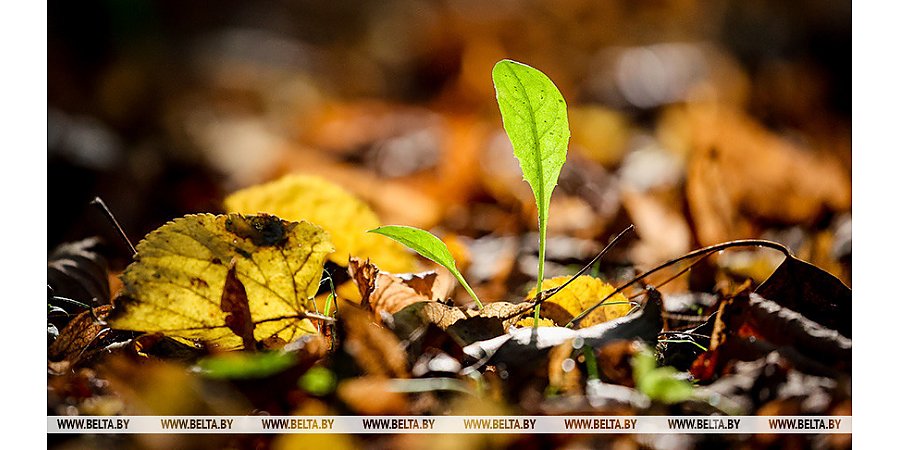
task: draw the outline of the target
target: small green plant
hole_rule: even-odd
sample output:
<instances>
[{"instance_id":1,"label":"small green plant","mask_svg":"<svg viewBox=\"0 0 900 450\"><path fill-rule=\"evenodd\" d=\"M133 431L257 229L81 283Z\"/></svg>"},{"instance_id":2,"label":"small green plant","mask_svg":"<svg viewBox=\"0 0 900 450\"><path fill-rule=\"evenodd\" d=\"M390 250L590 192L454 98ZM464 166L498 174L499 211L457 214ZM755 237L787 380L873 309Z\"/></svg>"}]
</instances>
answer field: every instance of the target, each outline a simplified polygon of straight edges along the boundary
<instances>
[{"instance_id":1,"label":"small green plant","mask_svg":"<svg viewBox=\"0 0 900 450\"><path fill-rule=\"evenodd\" d=\"M525 179L532 188L538 211L539 245L539 261L536 291L541 293L543 284L547 221L551 195L557 183L562 166L565 162L570 134L565 100L559 90L547 76L538 70L524 64L509 60L502 60L495 65L492 75L504 128L511 142ZM482 304L456 267L455 261L444 243L427 231L407 226L383 226L370 231L394 239L448 269L472 297L481 309ZM535 307L534 322L537 327L540 312L540 303Z\"/></svg>"},{"instance_id":2,"label":"small green plant","mask_svg":"<svg viewBox=\"0 0 900 450\"><path fill-rule=\"evenodd\" d=\"M446 245L438 238L427 231L413 227L392 225L379 227L368 232L370 232L383 235L403 244L425 257L448 269L475 301L479 309L483 308L483 305L457 268L455 260Z\"/></svg>"},{"instance_id":3,"label":"small green plant","mask_svg":"<svg viewBox=\"0 0 900 450\"><path fill-rule=\"evenodd\" d=\"M655 355L649 349L645 348L633 355L632 360L632 370L636 388L653 400L669 404L679 403L690 398L693 393L693 387L690 382L678 378L676 369L669 366L658 367Z\"/></svg>"},{"instance_id":4,"label":"small green plant","mask_svg":"<svg viewBox=\"0 0 900 450\"><path fill-rule=\"evenodd\" d=\"M502 60L493 67L492 75L504 127L511 142L525 179L532 188L538 210L539 248L539 261L536 291L541 293L544 271L547 222L551 196L566 158L570 134L565 100L559 90L545 74L529 66L510 60ZM540 312L540 304L535 307L534 322L537 327Z\"/></svg>"}]
</instances>

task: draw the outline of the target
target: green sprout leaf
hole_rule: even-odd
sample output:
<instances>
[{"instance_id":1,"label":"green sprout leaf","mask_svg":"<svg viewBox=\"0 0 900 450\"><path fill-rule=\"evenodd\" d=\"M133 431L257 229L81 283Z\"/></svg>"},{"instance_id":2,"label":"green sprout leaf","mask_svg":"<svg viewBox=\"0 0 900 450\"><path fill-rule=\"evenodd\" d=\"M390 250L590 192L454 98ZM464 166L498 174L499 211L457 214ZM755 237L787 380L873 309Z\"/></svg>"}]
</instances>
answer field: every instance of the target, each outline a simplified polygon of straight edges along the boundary
<instances>
[{"instance_id":1,"label":"green sprout leaf","mask_svg":"<svg viewBox=\"0 0 900 450\"><path fill-rule=\"evenodd\" d=\"M369 232L383 235L403 244L425 257L448 269L475 301L479 308L483 308L483 305L457 268L455 260L446 245L438 238L427 231L413 227L392 225L388 226L382 226L369 231Z\"/></svg>"},{"instance_id":2,"label":"green sprout leaf","mask_svg":"<svg viewBox=\"0 0 900 450\"><path fill-rule=\"evenodd\" d=\"M539 214L539 259L537 291L541 292L544 266L547 220L551 195L557 183L562 166L565 162L570 134L565 100L555 85L545 74L529 66L510 60L502 60L493 67L492 75L504 127L513 147L514 153L519 161L524 178L532 188ZM540 306L535 307L535 324L539 316Z\"/></svg>"},{"instance_id":3,"label":"green sprout leaf","mask_svg":"<svg viewBox=\"0 0 900 450\"><path fill-rule=\"evenodd\" d=\"M336 375L327 368L317 366L309 369L298 381L299 386L305 391L318 396L324 396L334 391L337 383Z\"/></svg>"},{"instance_id":4,"label":"green sprout leaf","mask_svg":"<svg viewBox=\"0 0 900 450\"><path fill-rule=\"evenodd\" d=\"M230 352L201 359L197 364L197 369L205 376L216 379L256 379L265 378L283 371L296 364L297 360L295 355L286 352L275 351L271 352L250 353L246 352Z\"/></svg>"},{"instance_id":5,"label":"green sprout leaf","mask_svg":"<svg viewBox=\"0 0 900 450\"><path fill-rule=\"evenodd\" d=\"M637 389L652 399L663 403L672 404L681 402L691 397L694 387L687 381L677 377L677 370L672 367L657 367L656 359L652 352L645 349L635 354L632 359L633 375Z\"/></svg>"}]
</instances>

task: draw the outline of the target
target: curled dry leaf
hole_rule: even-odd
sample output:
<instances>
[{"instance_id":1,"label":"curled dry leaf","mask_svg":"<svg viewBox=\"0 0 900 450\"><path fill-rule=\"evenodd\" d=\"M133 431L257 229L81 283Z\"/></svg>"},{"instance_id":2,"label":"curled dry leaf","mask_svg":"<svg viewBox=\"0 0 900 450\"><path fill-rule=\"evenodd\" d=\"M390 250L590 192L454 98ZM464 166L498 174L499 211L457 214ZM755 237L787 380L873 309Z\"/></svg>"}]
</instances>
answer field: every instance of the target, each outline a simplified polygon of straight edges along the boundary
<instances>
[{"instance_id":1,"label":"curled dry leaf","mask_svg":"<svg viewBox=\"0 0 900 450\"><path fill-rule=\"evenodd\" d=\"M85 311L79 314L62 330L57 338L48 349L48 359L52 362L67 361L69 366L75 364L82 356L86 350L104 334L109 331L108 325L103 322L111 310L111 306L104 305L91 310Z\"/></svg>"},{"instance_id":2,"label":"curled dry leaf","mask_svg":"<svg viewBox=\"0 0 900 450\"><path fill-rule=\"evenodd\" d=\"M453 277L443 268L417 274L393 274L382 272L372 262L351 258L349 270L360 291L363 305L373 310L377 321L382 321L382 313L393 315L390 325L402 339L409 339L417 330L421 330L432 324L445 331L461 345L500 335L522 314L534 306L530 303L515 304L507 302L495 302L486 304L482 310L464 309L444 303L453 287Z\"/></svg>"},{"instance_id":3,"label":"curled dry leaf","mask_svg":"<svg viewBox=\"0 0 900 450\"><path fill-rule=\"evenodd\" d=\"M827 327L835 329L844 336L851 337L852 315L851 290L836 277L813 265L796 258L788 256L781 264L755 292L762 297L776 302L780 305L793 310Z\"/></svg>"},{"instance_id":4,"label":"curled dry leaf","mask_svg":"<svg viewBox=\"0 0 900 450\"><path fill-rule=\"evenodd\" d=\"M784 357L790 359L797 368L808 373L835 377L850 373L852 363L851 359L852 341L834 330L823 326L792 310L752 293L743 292L721 304L716 317L709 351L701 355L694 363L691 370L698 379L709 380L720 374L727 362L733 359L750 360L762 357L776 350Z\"/></svg>"},{"instance_id":5,"label":"curled dry leaf","mask_svg":"<svg viewBox=\"0 0 900 450\"><path fill-rule=\"evenodd\" d=\"M322 227L331 236L335 249L329 256L330 260L343 266L350 256L369 258L390 272L409 272L415 268L415 260L403 247L387 238L365 232L382 224L374 212L362 201L336 184L315 176L291 175L272 182L247 188L232 194L224 200L226 211L246 214L267 213L292 221L306 220Z\"/></svg>"},{"instance_id":6,"label":"curled dry leaf","mask_svg":"<svg viewBox=\"0 0 900 450\"><path fill-rule=\"evenodd\" d=\"M269 215L249 216L200 214L177 219L152 232L138 245L135 260L123 273L124 295L118 298L109 320L113 328L164 334L186 340L199 340L226 349L238 348L249 339L245 325L240 328L243 338L234 333L227 322L228 312L221 309L230 260L234 259L235 277L245 287L255 341L264 341L273 337L289 342L304 334L317 332L306 314L320 283L325 257L334 250L326 232L307 222L288 222Z\"/></svg>"},{"instance_id":7,"label":"curled dry leaf","mask_svg":"<svg viewBox=\"0 0 900 450\"><path fill-rule=\"evenodd\" d=\"M417 331L433 324L445 331L460 345L467 345L471 343L501 335L525 313L532 309L533 303L525 303L515 304L507 302L495 302L486 304L482 310L463 309L438 302L414 302L393 316L392 325L395 332L402 338L407 339Z\"/></svg>"},{"instance_id":8,"label":"curled dry leaf","mask_svg":"<svg viewBox=\"0 0 900 450\"><path fill-rule=\"evenodd\" d=\"M361 305L374 311L376 321L380 323L382 313L393 314L414 303L424 301L440 301L447 300L455 284L452 276L446 269L439 267L432 271L410 274L393 274L381 271L377 266L368 260L363 261L359 258L351 257L348 268L351 277L357 284L361 298Z\"/></svg>"}]
</instances>

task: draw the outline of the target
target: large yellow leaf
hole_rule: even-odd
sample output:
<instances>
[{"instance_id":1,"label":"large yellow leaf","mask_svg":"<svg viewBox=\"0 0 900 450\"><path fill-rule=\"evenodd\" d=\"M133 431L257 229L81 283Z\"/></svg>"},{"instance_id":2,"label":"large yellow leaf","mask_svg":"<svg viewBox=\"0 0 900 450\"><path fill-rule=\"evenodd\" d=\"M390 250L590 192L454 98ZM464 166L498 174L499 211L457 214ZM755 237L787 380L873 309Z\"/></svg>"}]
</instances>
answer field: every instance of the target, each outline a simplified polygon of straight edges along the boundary
<instances>
[{"instance_id":1,"label":"large yellow leaf","mask_svg":"<svg viewBox=\"0 0 900 450\"><path fill-rule=\"evenodd\" d=\"M415 271L415 258L400 245L388 238L367 232L382 225L374 212L363 202L339 186L321 178L304 175L289 175L276 181L243 189L232 194L224 200L226 211L246 214L267 213L276 215L287 220L298 221L305 220L316 224L328 231L335 245L335 252L328 256L330 260L346 268L350 256L367 258L386 271L398 273Z\"/></svg>"},{"instance_id":2,"label":"large yellow leaf","mask_svg":"<svg viewBox=\"0 0 900 450\"><path fill-rule=\"evenodd\" d=\"M603 299L616 289L601 279L584 275L579 277L566 287L543 303L541 312L543 325L543 318L552 319L557 325L564 325L574 317ZM618 293L592 312L579 323L580 327L584 328L624 316L631 310L631 306L622 294ZM542 289L547 290L560 286L571 278L567 276L562 276L543 281ZM521 321L516 325L523 326L529 326L533 325L533 321ZM533 288L528 295L528 300L533 300L536 292Z\"/></svg>"},{"instance_id":3,"label":"large yellow leaf","mask_svg":"<svg viewBox=\"0 0 900 450\"><path fill-rule=\"evenodd\" d=\"M223 293L229 268L233 262L237 279L244 287L255 340L260 341L275 337L288 342L303 334L316 332L315 326L305 315L311 305L321 279L325 257L334 250L327 233L318 226L305 222L289 222L270 215L251 216L198 214L177 219L150 233L138 246L134 262L128 266L122 276L124 285L123 296L116 300L114 312L109 321L114 328L150 332L159 332L184 339L199 340L230 349L242 347L242 339L231 330L226 322L228 315L223 309Z\"/></svg>"}]
</instances>

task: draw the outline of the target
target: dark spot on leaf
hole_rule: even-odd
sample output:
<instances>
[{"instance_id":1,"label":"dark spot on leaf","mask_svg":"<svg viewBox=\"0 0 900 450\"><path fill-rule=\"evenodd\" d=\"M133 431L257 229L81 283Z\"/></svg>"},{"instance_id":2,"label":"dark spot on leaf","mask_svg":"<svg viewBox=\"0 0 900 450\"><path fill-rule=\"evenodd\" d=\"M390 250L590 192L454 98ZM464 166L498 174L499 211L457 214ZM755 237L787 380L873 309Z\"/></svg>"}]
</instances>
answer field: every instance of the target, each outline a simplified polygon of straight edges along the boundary
<instances>
[{"instance_id":1,"label":"dark spot on leaf","mask_svg":"<svg viewBox=\"0 0 900 450\"><path fill-rule=\"evenodd\" d=\"M227 274L220 303L221 310L227 314L225 322L228 327L233 333L241 338L245 349L251 350L256 348L256 342L253 335L255 324L253 323L246 291L243 283L237 278L236 269L233 261Z\"/></svg>"},{"instance_id":2,"label":"dark spot on leaf","mask_svg":"<svg viewBox=\"0 0 900 450\"><path fill-rule=\"evenodd\" d=\"M230 215L225 224L227 230L242 238L249 239L257 246L281 246L287 239L287 235L296 224L284 221L278 217L265 214L253 216Z\"/></svg>"}]
</instances>

